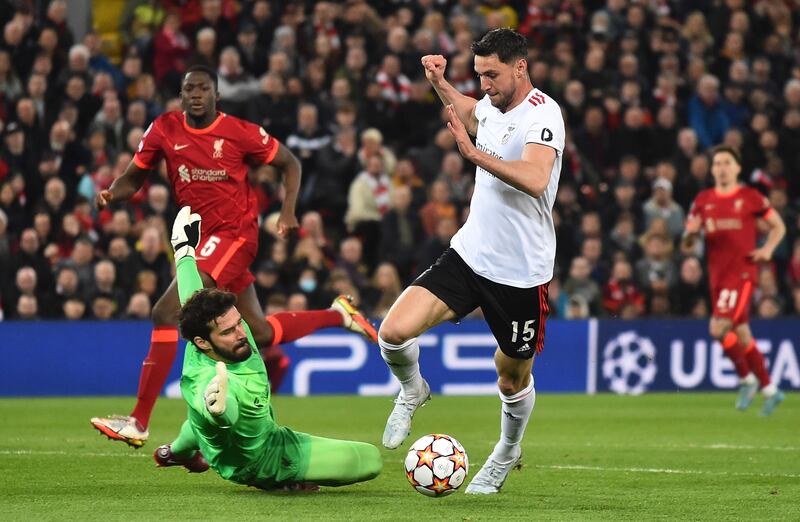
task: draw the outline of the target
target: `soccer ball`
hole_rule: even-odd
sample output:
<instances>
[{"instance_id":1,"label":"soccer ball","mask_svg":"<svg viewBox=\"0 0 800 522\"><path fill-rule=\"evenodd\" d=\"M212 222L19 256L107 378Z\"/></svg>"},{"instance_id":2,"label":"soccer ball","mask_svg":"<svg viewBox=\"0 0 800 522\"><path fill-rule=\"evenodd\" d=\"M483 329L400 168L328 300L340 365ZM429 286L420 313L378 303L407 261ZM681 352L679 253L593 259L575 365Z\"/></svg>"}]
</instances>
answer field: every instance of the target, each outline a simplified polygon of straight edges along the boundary
<instances>
[{"instance_id":1,"label":"soccer ball","mask_svg":"<svg viewBox=\"0 0 800 522\"><path fill-rule=\"evenodd\" d=\"M406 456L404 465L407 478L413 488L424 495L432 497L441 497L451 494L462 485L466 478L468 471L468 457L462 445L454 438L444 434L430 434L422 437L412 444Z\"/></svg>"}]
</instances>

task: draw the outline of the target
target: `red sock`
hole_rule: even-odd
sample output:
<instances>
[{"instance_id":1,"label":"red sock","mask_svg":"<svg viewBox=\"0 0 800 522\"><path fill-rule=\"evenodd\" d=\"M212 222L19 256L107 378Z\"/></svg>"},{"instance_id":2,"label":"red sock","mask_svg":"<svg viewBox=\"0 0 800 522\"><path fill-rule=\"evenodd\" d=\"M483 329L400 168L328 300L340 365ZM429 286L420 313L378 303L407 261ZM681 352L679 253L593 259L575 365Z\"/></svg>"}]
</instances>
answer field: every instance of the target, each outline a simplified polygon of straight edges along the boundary
<instances>
[{"instance_id":1,"label":"red sock","mask_svg":"<svg viewBox=\"0 0 800 522\"><path fill-rule=\"evenodd\" d=\"M280 346L273 345L261 351L261 355L266 367L270 384L271 390L273 394L279 390L283 380L288 370L290 361L288 356L283 351Z\"/></svg>"},{"instance_id":2,"label":"red sock","mask_svg":"<svg viewBox=\"0 0 800 522\"><path fill-rule=\"evenodd\" d=\"M151 345L147 356L143 362L137 395L137 402L131 416L137 419L145 430L148 426L150 417L156 401L165 384L176 355L178 342L178 329L173 326L160 326L154 328L151 335Z\"/></svg>"},{"instance_id":3,"label":"red sock","mask_svg":"<svg viewBox=\"0 0 800 522\"><path fill-rule=\"evenodd\" d=\"M771 382L770 378L763 355L757 347L753 339L744 351L744 356L748 363L750 368L757 377L761 388L768 386Z\"/></svg>"},{"instance_id":4,"label":"red sock","mask_svg":"<svg viewBox=\"0 0 800 522\"><path fill-rule=\"evenodd\" d=\"M342 316L337 310L315 310L311 311L291 312L280 312L266 317L267 322L272 326L274 333L272 345L291 342L323 328L342 326L343 320Z\"/></svg>"},{"instance_id":5,"label":"red sock","mask_svg":"<svg viewBox=\"0 0 800 522\"><path fill-rule=\"evenodd\" d=\"M733 332L729 332L722 338L722 346L725 354L733 363L737 373L740 379L744 378L749 374L751 370L744 352L746 351L739 343L738 336Z\"/></svg>"}]
</instances>

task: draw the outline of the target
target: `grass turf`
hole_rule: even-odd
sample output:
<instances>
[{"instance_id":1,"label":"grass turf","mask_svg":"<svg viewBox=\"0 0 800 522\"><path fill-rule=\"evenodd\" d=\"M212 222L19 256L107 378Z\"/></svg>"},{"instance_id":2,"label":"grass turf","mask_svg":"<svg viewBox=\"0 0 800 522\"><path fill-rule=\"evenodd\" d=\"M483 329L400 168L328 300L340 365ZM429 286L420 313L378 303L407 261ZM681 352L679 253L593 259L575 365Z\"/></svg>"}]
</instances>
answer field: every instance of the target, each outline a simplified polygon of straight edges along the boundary
<instances>
[{"instance_id":1,"label":"grass turf","mask_svg":"<svg viewBox=\"0 0 800 522\"><path fill-rule=\"evenodd\" d=\"M130 398L0 399L0 475L4 484L0 500L0 519L9 520L363 520L800 520L800 394L791 394L771 418L757 417L758 402L745 414L733 409L734 394L674 393L635 397L566 395L540 395L523 446L523 469L512 472L500 496L471 497L458 492L442 499L430 499L411 490L401 469L405 451L383 451L385 470L375 481L341 488L324 488L318 493L269 493L223 481L213 472L191 476L181 468L155 469L151 452L176 434L186 409L181 401L160 399L151 427L151 441L140 451L101 437L87 422L92 415L127 412L133 402ZM280 423L321 436L370 441L379 446L384 422L392 404L387 398L331 397L291 398L278 396L273 400ZM491 397L435 397L415 418L414 429L406 444L429 432L447 432L463 442L471 461L470 477L477 471L497 439L499 400Z\"/></svg>"}]
</instances>

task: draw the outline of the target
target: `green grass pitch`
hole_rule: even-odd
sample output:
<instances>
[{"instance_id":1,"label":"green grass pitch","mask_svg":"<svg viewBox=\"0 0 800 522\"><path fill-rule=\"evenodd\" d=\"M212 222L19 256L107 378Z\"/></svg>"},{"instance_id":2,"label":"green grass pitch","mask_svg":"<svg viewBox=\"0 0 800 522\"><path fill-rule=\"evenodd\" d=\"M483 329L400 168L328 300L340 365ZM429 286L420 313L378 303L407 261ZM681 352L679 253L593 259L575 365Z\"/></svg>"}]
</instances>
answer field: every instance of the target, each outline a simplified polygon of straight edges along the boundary
<instances>
[{"instance_id":1,"label":"green grass pitch","mask_svg":"<svg viewBox=\"0 0 800 522\"><path fill-rule=\"evenodd\" d=\"M223 481L213 472L192 476L180 468L156 469L151 455L155 447L172 439L186 411L181 401L162 399L156 407L149 444L137 451L101 436L89 424L90 415L128 412L131 398L0 399L0 474L3 486L0 496L0 520L127 520L326 520L415 520L424 521L485 520L800 520L800 394L791 394L771 418L757 416L760 400L745 414L733 409L734 393L673 393L631 397L540 394L523 445L523 469L512 472L500 496L472 497L459 492L441 499L426 498L410 488L401 469L405 451L384 451L384 472L373 482L339 488L324 488L318 493L269 493ZM274 401L280 423L321 436L363 440L379 445L384 422L392 404L388 398L330 397L291 398L277 396ZM463 442L471 462L470 477L477 471L498 437L499 401L492 397L435 397L415 418L414 429L406 444L429 432L447 432Z\"/></svg>"}]
</instances>

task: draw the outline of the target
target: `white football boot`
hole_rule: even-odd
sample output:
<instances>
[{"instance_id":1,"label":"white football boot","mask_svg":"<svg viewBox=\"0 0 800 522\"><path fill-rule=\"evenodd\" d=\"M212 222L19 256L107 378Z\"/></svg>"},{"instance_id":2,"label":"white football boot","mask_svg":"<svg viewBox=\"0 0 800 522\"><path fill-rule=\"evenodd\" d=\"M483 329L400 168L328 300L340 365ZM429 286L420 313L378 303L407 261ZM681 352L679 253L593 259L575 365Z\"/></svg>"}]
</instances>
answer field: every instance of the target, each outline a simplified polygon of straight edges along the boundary
<instances>
[{"instance_id":1,"label":"white football boot","mask_svg":"<svg viewBox=\"0 0 800 522\"><path fill-rule=\"evenodd\" d=\"M403 391L400 392L395 400L395 405L387 421L382 441L384 446L389 449L395 449L401 445L411 432L411 422L415 411L430 399L430 388L426 380L422 379L422 387L417 394L407 397L404 396Z\"/></svg>"},{"instance_id":2,"label":"white football boot","mask_svg":"<svg viewBox=\"0 0 800 522\"><path fill-rule=\"evenodd\" d=\"M494 453L488 457L486 462L474 477L465 490L465 494L497 494L500 490L506 480L509 473L512 469L521 467L521 447L517 445L515 454L510 461L503 463L494 459Z\"/></svg>"},{"instance_id":3,"label":"white football boot","mask_svg":"<svg viewBox=\"0 0 800 522\"><path fill-rule=\"evenodd\" d=\"M93 417L90 421L94 428L106 435L109 439L122 441L137 449L143 446L149 437L149 432L141 426L135 418L128 416L113 415L108 417Z\"/></svg>"}]
</instances>

